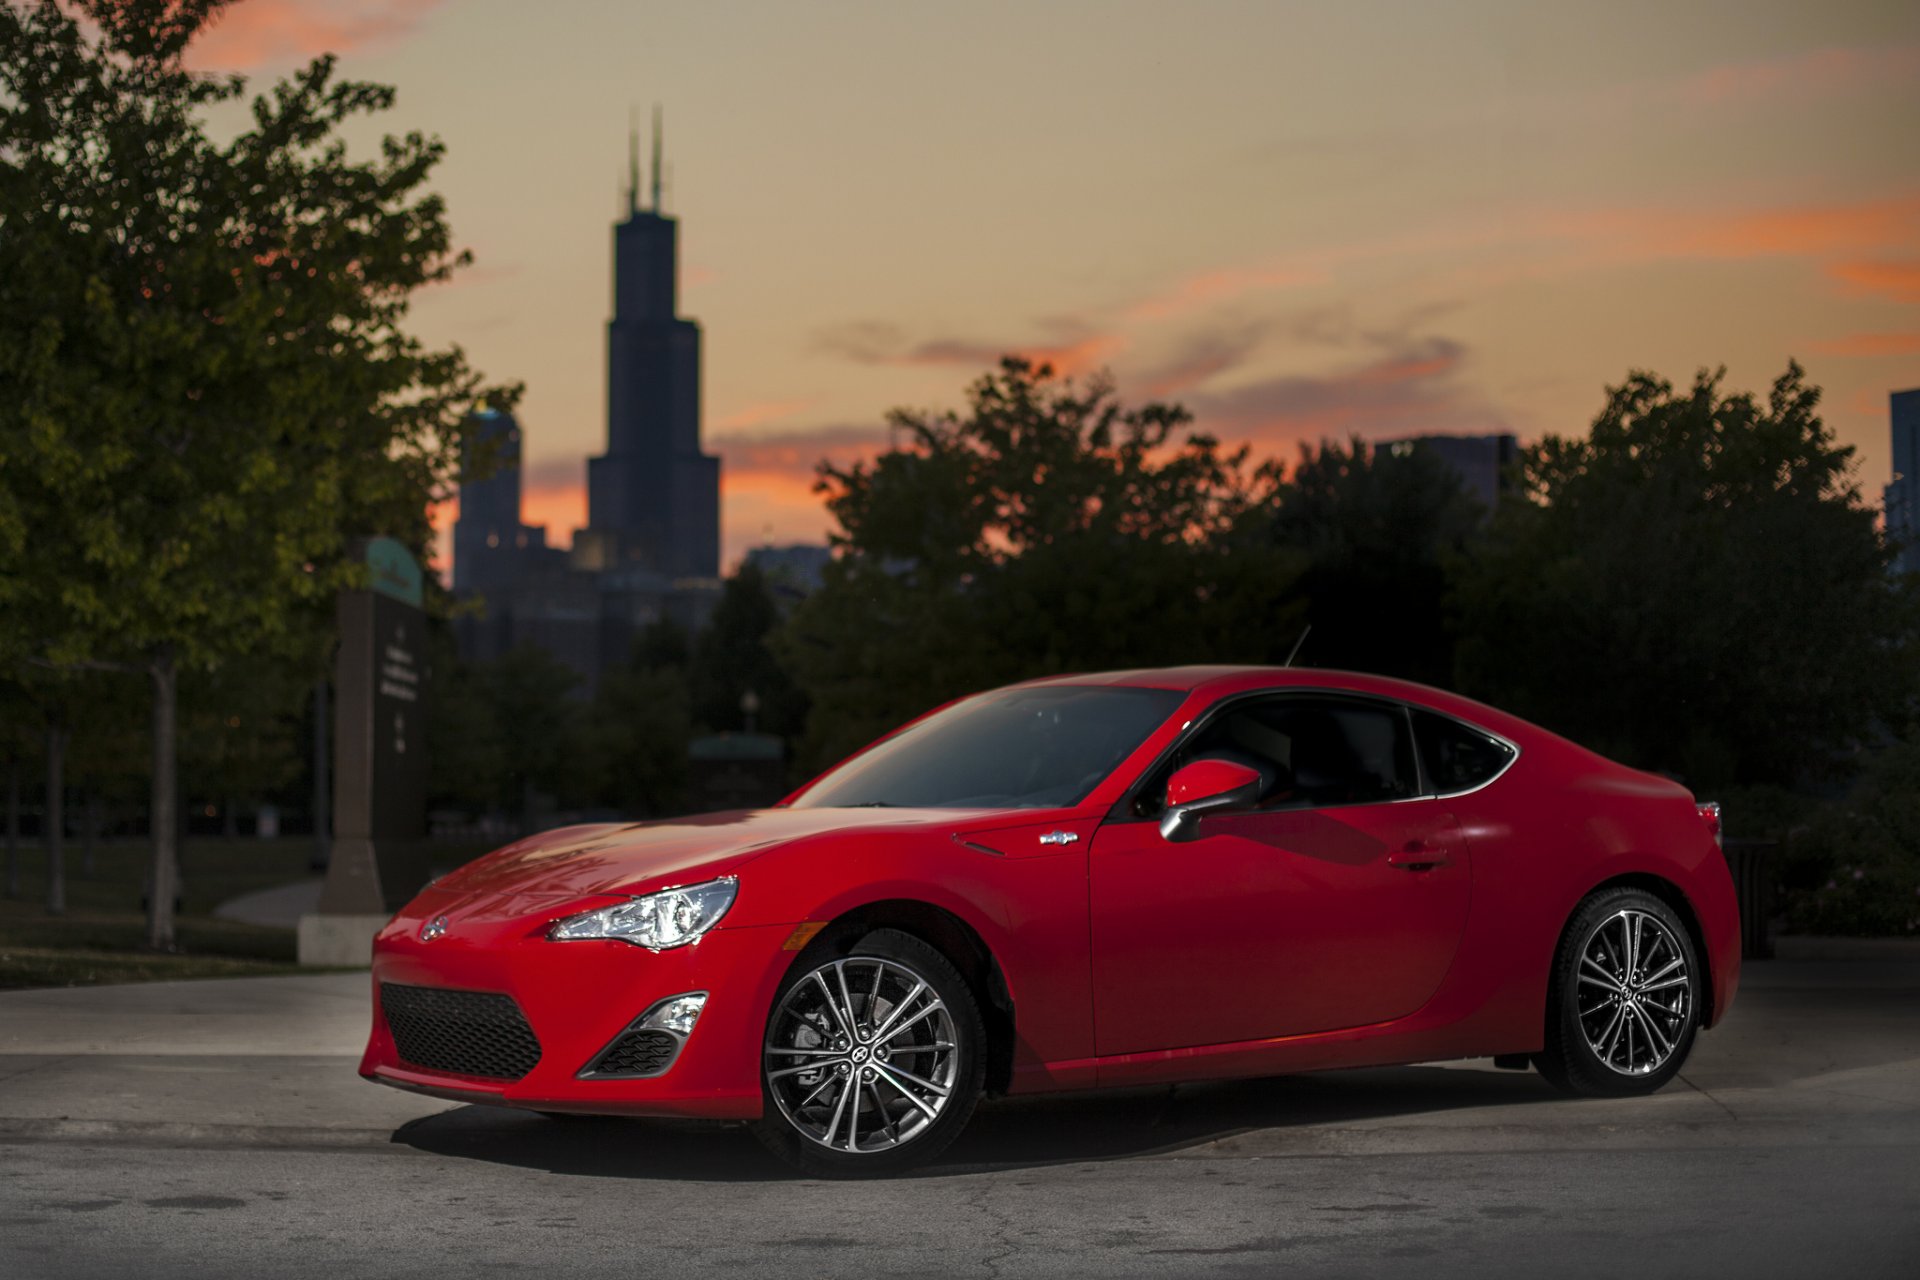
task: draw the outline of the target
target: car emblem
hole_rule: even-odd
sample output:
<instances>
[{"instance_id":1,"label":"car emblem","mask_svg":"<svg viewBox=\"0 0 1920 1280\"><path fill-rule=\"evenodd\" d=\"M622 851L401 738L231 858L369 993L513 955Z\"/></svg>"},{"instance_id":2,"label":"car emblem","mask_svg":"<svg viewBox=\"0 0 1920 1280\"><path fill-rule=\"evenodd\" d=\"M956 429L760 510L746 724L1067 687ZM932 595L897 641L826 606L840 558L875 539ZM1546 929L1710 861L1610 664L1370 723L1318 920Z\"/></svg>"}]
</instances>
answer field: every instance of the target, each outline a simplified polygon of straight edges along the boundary
<instances>
[{"instance_id":1,"label":"car emblem","mask_svg":"<svg viewBox=\"0 0 1920 1280\"><path fill-rule=\"evenodd\" d=\"M419 939L423 942L431 942L441 937L447 932L449 924L448 919L445 915L440 915L425 923L419 931Z\"/></svg>"},{"instance_id":2,"label":"car emblem","mask_svg":"<svg viewBox=\"0 0 1920 1280\"><path fill-rule=\"evenodd\" d=\"M1079 838L1078 834L1062 830L1057 830L1040 835L1039 842L1044 845L1064 845L1077 842Z\"/></svg>"}]
</instances>

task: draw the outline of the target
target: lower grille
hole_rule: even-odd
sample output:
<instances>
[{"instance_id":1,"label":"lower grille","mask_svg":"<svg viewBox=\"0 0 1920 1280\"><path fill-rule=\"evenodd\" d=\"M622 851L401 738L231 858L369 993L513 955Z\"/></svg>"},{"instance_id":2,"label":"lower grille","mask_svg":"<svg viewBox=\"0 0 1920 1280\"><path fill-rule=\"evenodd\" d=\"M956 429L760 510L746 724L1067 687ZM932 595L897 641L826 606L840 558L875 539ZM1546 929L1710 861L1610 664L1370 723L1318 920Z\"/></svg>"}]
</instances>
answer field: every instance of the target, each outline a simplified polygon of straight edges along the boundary
<instances>
[{"instance_id":1,"label":"lower grille","mask_svg":"<svg viewBox=\"0 0 1920 1280\"><path fill-rule=\"evenodd\" d=\"M507 995L381 983L381 1007L401 1058L408 1064L426 1069L509 1081L522 1079L540 1060L542 1048L515 1001Z\"/></svg>"},{"instance_id":2,"label":"lower grille","mask_svg":"<svg viewBox=\"0 0 1920 1280\"><path fill-rule=\"evenodd\" d=\"M673 1063L680 1043L676 1037L664 1031L654 1030L627 1031L609 1046L584 1074L595 1077L643 1077L661 1074Z\"/></svg>"}]
</instances>

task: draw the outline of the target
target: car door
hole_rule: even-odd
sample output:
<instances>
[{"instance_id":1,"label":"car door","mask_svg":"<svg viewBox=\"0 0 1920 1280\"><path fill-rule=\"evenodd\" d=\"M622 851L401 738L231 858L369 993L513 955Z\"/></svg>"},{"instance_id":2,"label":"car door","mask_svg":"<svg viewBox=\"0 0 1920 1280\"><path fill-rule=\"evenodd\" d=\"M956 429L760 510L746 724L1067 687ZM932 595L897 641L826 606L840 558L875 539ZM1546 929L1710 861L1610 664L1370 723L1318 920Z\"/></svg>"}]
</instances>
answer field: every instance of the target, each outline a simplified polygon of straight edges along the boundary
<instances>
[{"instance_id":1,"label":"car door","mask_svg":"<svg viewBox=\"0 0 1920 1280\"><path fill-rule=\"evenodd\" d=\"M1272 695L1240 700L1201 722L1095 834L1088 854L1096 1049L1100 1056L1239 1042L1381 1023L1414 1012L1432 995L1445 975L1465 926L1472 877L1466 842L1445 802L1425 795L1405 707L1389 701L1313 693ZM1168 774L1187 760L1211 754L1255 758L1279 778L1257 809L1202 817L1195 838L1170 843L1156 821Z\"/></svg>"}]
</instances>

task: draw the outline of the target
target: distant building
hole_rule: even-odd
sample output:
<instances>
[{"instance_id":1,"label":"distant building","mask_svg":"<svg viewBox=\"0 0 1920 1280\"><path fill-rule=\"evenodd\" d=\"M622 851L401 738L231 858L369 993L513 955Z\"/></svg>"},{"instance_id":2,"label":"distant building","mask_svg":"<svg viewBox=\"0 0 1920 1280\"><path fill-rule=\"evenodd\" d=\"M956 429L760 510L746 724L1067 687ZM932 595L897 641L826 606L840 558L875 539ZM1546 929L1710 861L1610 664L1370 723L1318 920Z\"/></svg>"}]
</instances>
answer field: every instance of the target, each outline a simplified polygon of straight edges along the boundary
<instances>
[{"instance_id":1,"label":"distant building","mask_svg":"<svg viewBox=\"0 0 1920 1280\"><path fill-rule=\"evenodd\" d=\"M473 439L466 451L469 472L474 458L484 452L493 452L497 468L483 479L461 478L459 514L453 530L453 590L460 595L501 593L539 564L550 563L564 554L546 546L545 527L525 525L521 519L521 430L513 415L495 410L481 410L473 421Z\"/></svg>"},{"instance_id":2,"label":"distant building","mask_svg":"<svg viewBox=\"0 0 1920 1280\"><path fill-rule=\"evenodd\" d=\"M608 440L606 453L589 461L589 526L583 536L598 567L642 568L677 578L717 578L719 571L719 459L701 452L701 332L697 323L677 315L677 221L661 212L659 115L655 112L651 207L640 206L637 141L632 163L628 218L614 229L614 313L608 327Z\"/></svg>"},{"instance_id":3,"label":"distant building","mask_svg":"<svg viewBox=\"0 0 1920 1280\"><path fill-rule=\"evenodd\" d=\"M1500 495L1507 487L1507 469L1518 456L1517 438L1510 433L1475 436L1426 435L1376 443L1376 449L1396 455L1403 455L1417 448L1428 451L1452 467L1461 478L1467 490L1490 512L1496 507Z\"/></svg>"},{"instance_id":4,"label":"distant building","mask_svg":"<svg viewBox=\"0 0 1920 1280\"><path fill-rule=\"evenodd\" d=\"M481 598L482 613L460 618L455 628L463 657L489 661L522 644L543 648L580 674L584 693L594 690L603 671L624 662L639 631L666 617L693 631L703 626L719 596L719 460L701 451L700 329L677 315L677 222L660 211L661 146L656 113L650 207L640 204L638 137L633 144L627 218L614 229L614 315L608 330L608 431L606 453L588 460L588 528L577 532L570 552L546 548L544 529L520 523L520 430L508 415L493 415L484 426L504 446L509 464L485 480L464 484L454 542L455 595Z\"/></svg>"},{"instance_id":5,"label":"distant building","mask_svg":"<svg viewBox=\"0 0 1920 1280\"><path fill-rule=\"evenodd\" d=\"M810 594L822 586L825 569L832 559L832 551L828 546L809 544L791 544L782 546L767 545L749 550L744 561L761 572L775 597L782 600L795 600Z\"/></svg>"},{"instance_id":6,"label":"distant building","mask_svg":"<svg viewBox=\"0 0 1920 1280\"><path fill-rule=\"evenodd\" d=\"M1886 533L1898 549L1895 567L1897 571L1920 573L1920 388L1890 393L1893 480L1883 491Z\"/></svg>"}]
</instances>

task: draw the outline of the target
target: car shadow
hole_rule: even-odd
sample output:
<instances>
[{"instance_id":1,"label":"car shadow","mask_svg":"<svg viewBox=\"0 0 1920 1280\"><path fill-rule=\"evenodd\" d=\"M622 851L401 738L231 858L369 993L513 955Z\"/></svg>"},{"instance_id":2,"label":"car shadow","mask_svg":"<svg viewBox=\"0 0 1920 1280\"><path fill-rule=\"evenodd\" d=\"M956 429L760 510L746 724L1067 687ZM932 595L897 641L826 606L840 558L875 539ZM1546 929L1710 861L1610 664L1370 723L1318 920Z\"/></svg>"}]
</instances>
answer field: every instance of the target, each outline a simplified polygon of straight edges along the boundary
<instances>
[{"instance_id":1,"label":"car shadow","mask_svg":"<svg viewBox=\"0 0 1920 1280\"><path fill-rule=\"evenodd\" d=\"M1559 1097L1538 1076L1528 1073L1426 1066L1352 1070L1276 1078L992 1100L982 1104L967 1129L941 1158L914 1176L933 1177L1169 1154L1254 1131L1300 1130L1305 1148L1310 1129L1471 1108L1524 1108ZM555 1117L484 1106L464 1106L407 1123L393 1133L392 1142L437 1155L588 1177L741 1182L798 1179L740 1124L608 1117Z\"/></svg>"}]
</instances>

